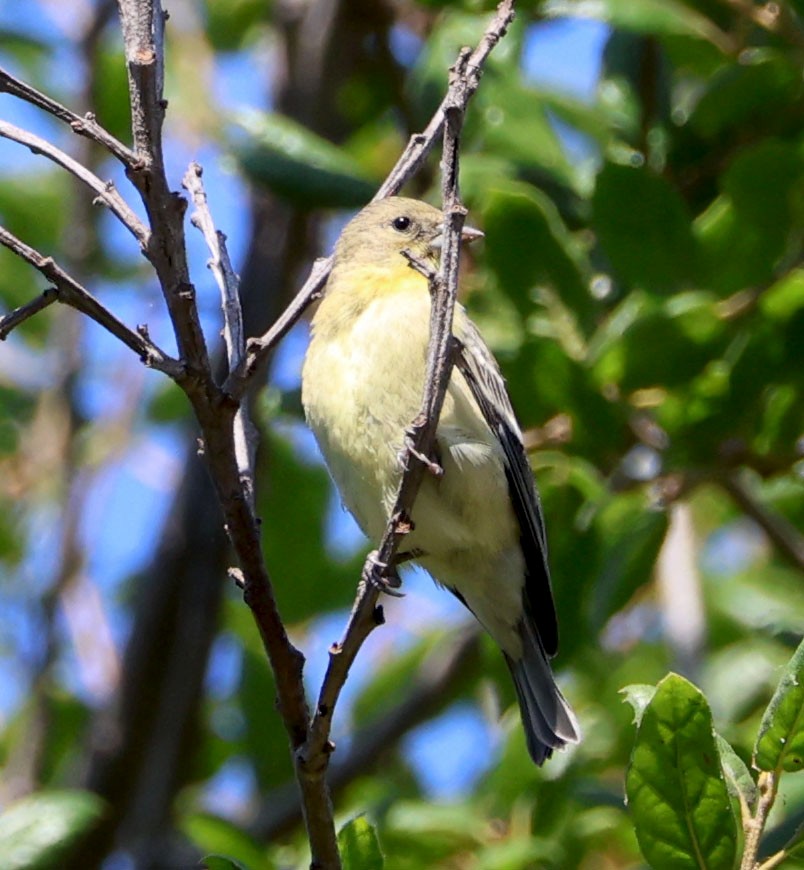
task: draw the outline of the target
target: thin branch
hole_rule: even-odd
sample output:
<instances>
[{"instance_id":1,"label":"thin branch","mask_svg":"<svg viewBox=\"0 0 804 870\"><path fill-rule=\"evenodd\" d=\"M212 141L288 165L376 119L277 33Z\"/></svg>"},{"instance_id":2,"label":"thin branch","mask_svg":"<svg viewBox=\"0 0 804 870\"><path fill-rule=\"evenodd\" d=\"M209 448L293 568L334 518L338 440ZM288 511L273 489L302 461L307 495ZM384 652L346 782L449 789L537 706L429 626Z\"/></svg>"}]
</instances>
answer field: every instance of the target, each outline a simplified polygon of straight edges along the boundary
<instances>
[{"instance_id":1,"label":"thin branch","mask_svg":"<svg viewBox=\"0 0 804 870\"><path fill-rule=\"evenodd\" d=\"M49 287L33 300L13 310L0 319L0 340L5 340L14 328L58 300L58 290L54 287Z\"/></svg>"},{"instance_id":2,"label":"thin branch","mask_svg":"<svg viewBox=\"0 0 804 870\"><path fill-rule=\"evenodd\" d=\"M212 217L202 179L203 169L198 163L192 162L189 167L182 183L191 195L196 210L191 217L191 223L200 230L212 255L207 264L214 276L220 291L224 324L223 333L229 371L234 370L240 363L245 353L245 337L239 291L240 279L233 269L226 244L226 235L216 228ZM254 474L256 451L256 433L249 417L247 406L241 402L234 419L234 445L241 481L252 509L255 497Z\"/></svg>"},{"instance_id":3,"label":"thin branch","mask_svg":"<svg viewBox=\"0 0 804 870\"><path fill-rule=\"evenodd\" d=\"M246 382L254 376L271 350L300 318L308 305L320 295L330 272L332 261L328 259L316 261L308 280L277 322L261 336L248 342L246 356L242 364L230 375L223 389L235 398L242 395L246 388ZM420 168L442 134L448 110L456 96L449 91L424 130L411 137L405 150L375 195L373 201L396 194L402 187ZM464 113L469 101L477 89L484 65L490 53L505 34L514 17L514 0L502 0L497 7L497 13L475 49L465 61L465 81L457 94L459 102L453 107Z\"/></svg>"},{"instance_id":4,"label":"thin branch","mask_svg":"<svg viewBox=\"0 0 804 870\"><path fill-rule=\"evenodd\" d=\"M761 837L769 814L774 804L778 788L779 771L764 771L759 774L758 783L759 795L754 816L745 827L744 834L745 841L743 854L739 870L755 870L759 867L757 859Z\"/></svg>"},{"instance_id":5,"label":"thin branch","mask_svg":"<svg viewBox=\"0 0 804 870\"><path fill-rule=\"evenodd\" d=\"M453 633L443 650L434 650L406 687L402 700L379 718L368 723L351 737L347 753L334 755L326 778L333 795L337 795L358 778L373 771L411 729L433 717L452 701L451 689L476 667L480 629L475 623ZM301 821L300 810L294 794L297 788L295 783L287 783L265 794L258 815L250 829L251 835L262 841L270 841L287 834Z\"/></svg>"},{"instance_id":6,"label":"thin branch","mask_svg":"<svg viewBox=\"0 0 804 870\"><path fill-rule=\"evenodd\" d=\"M381 589L389 586L383 575L393 565L401 541L412 529L411 513L418 490L431 464L428 458L433 452L437 425L447 390L453 364L452 343L452 319L457 296L460 238L466 211L460 203L458 187L458 161L459 137L468 100L476 88L480 70L470 65L477 53L464 49L450 72L450 83L444 102L444 141L442 163L442 196L445 215L441 266L437 274L427 273L432 297L427 365L421 410L406 432L404 469L386 530L377 551L369 557L364 567L353 608L342 641L333 646L307 742L297 755L305 763L314 763L332 750L329 741L333 712L352 663L370 632L383 621L382 609L377 603ZM494 46L510 22L513 12L510 3L502 3L481 44Z\"/></svg>"},{"instance_id":7,"label":"thin branch","mask_svg":"<svg viewBox=\"0 0 804 870\"><path fill-rule=\"evenodd\" d=\"M5 92L41 109L60 120L69 124L75 133L90 139L105 148L125 166L129 168L136 168L139 160L134 153L99 124L91 113L83 117L73 112L54 100L13 76L6 70L0 67L0 92Z\"/></svg>"},{"instance_id":8,"label":"thin branch","mask_svg":"<svg viewBox=\"0 0 804 870\"><path fill-rule=\"evenodd\" d=\"M164 373L180 384L186 373L182 364L165 353L151 341L144 328L134 331L121 322L78 282L50 258L43 255L20 240L4 228L0 226L0 243L34 267L53 285L58 301L79 310L102 326L136 353L146 365ZM20 316L17 310L0 319L0 333L4 337L17 325L31 315ZM46 305L40 299L28 304L40 310Z\"/></svg>"},{"instance_id":9,"label":"thin branch","mask_svg":"<svg viewBox=\"0 0 804 870\"><path fill-rule=\"evenodd\" d=\"M739 474L729 473L717 477L718 482L744 512L759 525L784 557L799 570L804 571L804 537L783 517L772 512L751 493Z\"/></svg>"},{"instance_id":10,"label":"thin branch","mask_svg":"<svg viewBox=\"0 0 804 870\"><path fill-rule=\"evenodd\" d=\"M112 181L105 182L80 163L55 146L38 136L7 122L0 120L0 136L22 144L35 154L43 155L69 172L96 193L96 200L106 205L110 210L131 233L138 242L143 250L147 249L150 234L148 230L116 189Z\"/></svg>"},{"instance_id":11,"label":"thin branch","mask_svg":"<svg viewBox=\"0 0 804 870\"><path fill-rule=\"evenodd\" d=\"M151 233L146 254L156 271L169 313L181 359L192 373L200 391L219 399L212 376L208 353L195 300L195 289L191 283L186 251L183 219L186 208L185 199L170 190L165 171L162 144L162 129L166 106L163 93L164 13L158 0L119 0L119 4L128 74L133 138L138 165L127 173L140 193L149 218Z\"/></svg>"}]
</instances>

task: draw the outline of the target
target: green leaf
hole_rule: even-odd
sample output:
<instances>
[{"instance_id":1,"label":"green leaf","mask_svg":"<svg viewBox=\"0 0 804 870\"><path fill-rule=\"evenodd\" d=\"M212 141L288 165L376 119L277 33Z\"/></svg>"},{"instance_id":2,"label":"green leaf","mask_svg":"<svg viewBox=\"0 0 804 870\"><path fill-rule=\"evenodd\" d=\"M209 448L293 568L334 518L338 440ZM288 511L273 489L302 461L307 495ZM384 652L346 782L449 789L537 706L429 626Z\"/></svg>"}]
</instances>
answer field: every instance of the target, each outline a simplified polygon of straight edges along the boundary
<instances>
[{"instance_id":1,"label":"green leaf","mask_svg":"<svg viewBox=\"0 0 804 870\"><path fill-rule=\"evenodd\" d=\"M243 830L228 820L206 813L194 813L182 817L179 822L180 830L201 850L208 853L199 864L209 870L273 870L275 865L266 856L264 847Z\"/></svg>"},{"instance_id":2,"label":"green leaf","mask_svg":"<svg viewBox=\"0 0 804 870\"><path fill-rule=\"evenodd\" d=\"M342 827L338 834L338 843L344 870L381 870L384 866L384 860L375 829L364 816L358 816Z\"/></svg>"},{"instance_id":3,"label":"green leaf","mask_svg":"<svg viewBox=\"0 0 804 870\"><path fill-rule=\"evenodd\" d=\"M593 585L593 593L589 599L591 623L599 630L612 615L620 610L632 597L636 590L649 581L667 531L668 521L666 512L646 509L643 498L633 499L621 498L612 502L601 514L597 521L602 528L602 563Z\"/></svg>"},{"instance_id":4,"label":"green leaf","mask_svg":"<svg viewBox=\"0 0 804 870\"><path fill-rule=\"evenodd\" d=\"M602 20L614 27L648 34L663 35L684 35L708 40L720 45L723 40L715 25L707 18L683 3L671 0L588 0L547 0L541 10L546 17L581 17Z\"/></svg>"},{"instance_id":5,"label":"green leaf","mask_svg":"<svg viewBox=\"0 0 804 870\"><path fill-rule=\"evenodd\" d=\"M260 788L265 789L278 785L292 776L292 767L287 738L275 703L276 693L275 685L270 668L262 650L244 649L239 696L245 724L245 742ZM212 848L214 844L205 845L206 848Z\"/></svg>"},{"instance_id":6,"label":"green leaf","mask_svg":"<svg viewBox=\"0 0 804 870\"><path fill-rule=\"evenodd\" d=\"M656 687L651 685L643 684L632 684L621 688L620 693L624 696L624 700L630 704L634 711L634 724L638 726L640 725L644 712L656 693Z\"/></svg>"},{"instance_id":7,"label":"green leaf","mask_svg":"<svg viewBox=\"0 0 804 870\"><path fill-rule=\"evenodd\" d=\"M367 177L358 163L340 148L293 120L277 113L266 114L255 111L239 115L236 122L250 136L249 141L235 145L235 151L244 172L253 180L266 186L278 195L301 207L357 208L370 200L376 189L376 183Z\"/></svg>"},{"instance_id":8,"label":"green leaf","mask_svg":"<svg viewBox=\"0 0 804 870\"><path fill-rule=\"evenodd\" d=\"M667 180L644 167L633 167L608 162L600 172L593 197L593 224L605 252L618 276L627 283L655 293L668 293L682 288L694 280L698 253L686 207L678 192Z\"/></svg>"},{"instance_id":9,"label":"green leaf","mask_svg":"<svg viewBox=\"0 0 804 870\"><path fill-rule=\"evenodd\" d=\"M711 287L723 295L772 281L779 259L790 254L790 245L795 243L800 220L796 210L804 180L804 162L796 146L788 142L767 139L741 151L723 175L721 182L722 193L695 221L694 230L699 244L705 277Z\"/></svg>"},{"instance_id":10,"label":"green leaf","mask_svg":"<svg viewBox=\"0 0 804 870\"><path fill-rule=\"evenodd\" d=\"M271 434L265 439L264 464L260 469L262 486L258 487L258 507L262 522L262 540L267 559L278 579L277 593L284 618L290 624L351 603L363 560L361 553L335 560L327 551L324 543L326 516L332 495L332 484L324 465L304 461L284 438ZM327 582L321 583L321 577L328 577Z\"/></svg>"},{"instance_id":11,"label":"green leaf","mask_svg":"<svg viewBox=\"0 0 804 870\"><path fill-rule=\"evenodd\" d=\"M230 857L221 855L210 854L202 858L199 865L207 870L249 870L246 865Z\"/></svg>"},{"instance_id":12,"label":"green leaf","mask_svg":"<svg viewBox=\"0 0 804 870\"><path fill-rule=\"evenodd\" d=\"M749 809L753 811L757 795L757 786L747 766L734 750L732 746L720 735L716 733L715 739L720 758L721 766L724 772L727 789L731 795L739 800Z\"/></svg>"},{"instance_id":13,"label":"green leaf","mask_svg":"<svg viewBox=\"0 0 804 870\"><path fill-rule=\"evenodd\" d=\"M71 846L97 822L103 811L103 802L98 796L86 791L65 791L38 792L9 805L0 817L0 853L4 870L54 870L62 866Z\"/></svg>"},{"instance_id":14,"label":"green leaf","mask_svg":"<svg viewBox=\"0 0 804 870\"><path fill-rule=\"evenodd\" d=\"M501 286L524 315L534 309L531 292L535 286L546 284L554 290L564 304L583 324L590 325L595 305L589 290L585 273L588 268L580 251L564 225L553 203L541 192L525 184L512 183L489 192L484 213L484 226L487 238L485 247L487 259Z\"/></svg>"},{"instance_id":15,"label":"green leaf","mask_svg":"<svg viewBox=\"0 0 804 870\"><path fill-rule=\"evenodd\" d=\"M759 300L759 306L762 313L772 320L784 322L788 320L795 314L804 308L804 269L795 269L782 277L762 294Z\"/></svg>"},{"instance_id":16,"label":"green leaf","mask_svg":"<svg viewBox=\"0 0 804 870\"><path fill-rule=\"evenodd\" d=\"M205 0L204 7L206 18L206 34L213 47L220 51L233 51L239 49L252 37L255 29L267 20L270 4L265 0Z\"/></svg>"},{"instance_id":17,"label":"green leaf","mask_svg":"<svg viewBox=\"0 0 804 870\"><path fill-rule=\"evenodd\" d=\"M657 686L655 695L644 711L626 777L626 792L640 847L646 859L656 870L694 868L710 870L733 870L736 854L737 830L715 743L710 710L702 693L685 679L675 674L669 674Z\"/></svg>"},{"instance_id":18,"label":"green leaf","mask_svg":"<svg viewBox=\"0 0 804 870\"><path fill-rule=\"evenodd\" d=\"M802 641L790 661L762 718L754 752L754 764L758 769L766 771L797 771L804 768L804 641Z\"/></svg>"},{"instance_id":19,"label":"green leaf","mask_svg":"<svg viewBox=\"0 0 804 870\"><path fill-rule=\"evenodd\" d=\"M778 118L777 112L785 111L787 103L797 97L799 73L798 65L780 53L765 51L745 52L745 59L739 63L725 65L708 80L706 90L690 116L690 126L703 136L709 138L726 134L730 129L750 123L768 126L768 122Z\"/></svg>"}]
</instances>

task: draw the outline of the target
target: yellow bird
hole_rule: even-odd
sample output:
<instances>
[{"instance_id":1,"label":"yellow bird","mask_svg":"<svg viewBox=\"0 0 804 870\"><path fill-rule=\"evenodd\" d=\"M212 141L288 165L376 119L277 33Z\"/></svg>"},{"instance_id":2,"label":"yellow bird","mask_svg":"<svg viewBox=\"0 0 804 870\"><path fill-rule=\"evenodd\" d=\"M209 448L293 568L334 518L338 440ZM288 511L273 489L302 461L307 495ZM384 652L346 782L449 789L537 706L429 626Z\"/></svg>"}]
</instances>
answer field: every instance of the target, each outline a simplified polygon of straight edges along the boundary
<instances>
[{"instance_id":1,"label":"yellow bird","mask_svg":"<svg viewBox=\"0 0 804 870\"><path fill-rule=\"evenodd\" d=\"M556 685L548 660L557 652L557 624L548 571L545 532L540 503L516 419L495 359L460 305L456 309L452 331L464 346L463 356L472 379L479 385L481 402L476 401L464 375L454 368L437 430L437 456L443 475L426 474L411 513L414 526L403 547L441 584L457 596L501 648L514 679L530 755L541 765L555 750L580 739L576 718ZM427 279L408 264L404 250L437 269L442 239L443 213L426 203L393 196L366 206L344 229L335 247L333 268L321 303L312 321L312 337L303 368L302 399L308 421L345 504L371 542L378 543L387 523L401 475L400 458L406 428L420 409L429 336L430 298ZM477 230L464 230L465 241L481 235Z\"/></svg>"}]
</instances>

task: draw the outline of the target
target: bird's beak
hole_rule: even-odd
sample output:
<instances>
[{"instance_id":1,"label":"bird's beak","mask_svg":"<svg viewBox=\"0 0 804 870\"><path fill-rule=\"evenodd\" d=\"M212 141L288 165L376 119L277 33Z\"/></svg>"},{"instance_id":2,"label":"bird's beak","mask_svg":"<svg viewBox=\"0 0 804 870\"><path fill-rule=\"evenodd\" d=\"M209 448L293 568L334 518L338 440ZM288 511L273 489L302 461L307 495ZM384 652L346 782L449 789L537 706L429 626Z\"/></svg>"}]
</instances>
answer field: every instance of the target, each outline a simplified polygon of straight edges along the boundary
<instances>
[{"instance_id":1,"label":"bird's beak","mask_svg":"<svg viewBox=\"0 0 804 870\"><path fill-rule=\"evenodd\" d=\"M484 233L480 230L469 226L464 226L461 233L461 243L471 243L484 237ZM438 233L430 243L430 247L435 250L441 250L443 246L443 234L440 229Z\"/></svg>"},{"instance_id":2,"label":"bird's beak","mask_svg":"<svg viewBox=\"0 0 804 870\"><path fill-rule=\"evenodd\" d=\"M462 243L471 243L484 237L484 233L480 230L470 226L464 226L462 230L461 239Z\"/></svg>"}]
</instances>

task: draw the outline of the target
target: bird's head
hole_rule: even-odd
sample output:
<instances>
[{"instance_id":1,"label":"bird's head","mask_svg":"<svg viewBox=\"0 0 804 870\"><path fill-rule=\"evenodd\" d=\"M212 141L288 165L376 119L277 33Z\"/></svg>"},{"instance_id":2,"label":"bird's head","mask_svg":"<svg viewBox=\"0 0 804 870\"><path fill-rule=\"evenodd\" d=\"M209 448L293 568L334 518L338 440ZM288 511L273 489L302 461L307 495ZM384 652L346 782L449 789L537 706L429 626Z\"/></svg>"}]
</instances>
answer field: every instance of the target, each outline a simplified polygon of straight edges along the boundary
<instances>
[{"instance_id":1,"label":"bird's head","mask_svg":"<svg viewBox=\"0 0 804 870\"><path fill-rule=\"evenodd\" d=\"M407 250L414 257L434 266L438 266L442 241L443 215L441 211L424 202L404 197L389 197L369 204L346 225L335 248L335 265L347 263L351 266L371 265L395 268L399 265L403 250ZM462 236L463 241L471 241L482 236L480 231L465 226Z\"/></svg>"}]
</instances>

